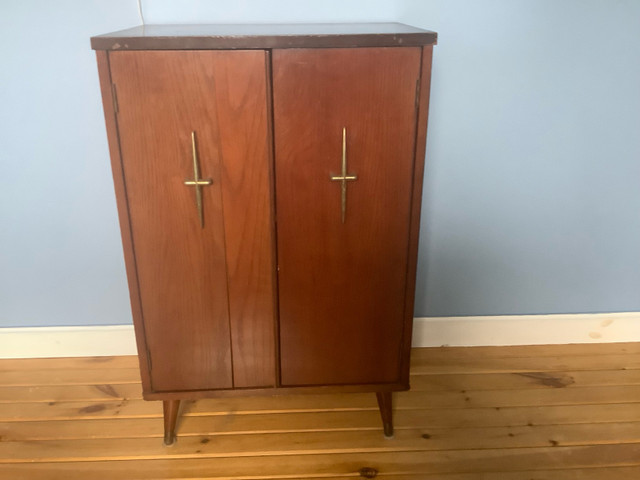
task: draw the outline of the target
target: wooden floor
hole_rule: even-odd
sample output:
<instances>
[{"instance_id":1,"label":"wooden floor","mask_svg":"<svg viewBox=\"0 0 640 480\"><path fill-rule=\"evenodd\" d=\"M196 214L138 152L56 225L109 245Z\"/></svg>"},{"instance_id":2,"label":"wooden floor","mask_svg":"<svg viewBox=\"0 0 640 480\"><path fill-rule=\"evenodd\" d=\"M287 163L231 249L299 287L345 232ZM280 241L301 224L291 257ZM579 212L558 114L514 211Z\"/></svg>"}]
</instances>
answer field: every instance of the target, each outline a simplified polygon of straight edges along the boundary
<instances>
[{"instance_id":1,"label":"wooden floor","mask_svg":"<svg viewBox=\"0 0 640 480\"><path fill-rule=\"evenodd\" d=\"M640 343L592 345L414 349L411 392L395 394L395 439L383 438L374 394L315 395L207 400L186 403L178 429L179 439L173 447L162 446L161 403L142 401L136 357L0 360L0 480L62 479L273 479L352 478L473 480L477 479L532 480L554 479L611 480L640 478Z\"/></svg>"}]
</instances>

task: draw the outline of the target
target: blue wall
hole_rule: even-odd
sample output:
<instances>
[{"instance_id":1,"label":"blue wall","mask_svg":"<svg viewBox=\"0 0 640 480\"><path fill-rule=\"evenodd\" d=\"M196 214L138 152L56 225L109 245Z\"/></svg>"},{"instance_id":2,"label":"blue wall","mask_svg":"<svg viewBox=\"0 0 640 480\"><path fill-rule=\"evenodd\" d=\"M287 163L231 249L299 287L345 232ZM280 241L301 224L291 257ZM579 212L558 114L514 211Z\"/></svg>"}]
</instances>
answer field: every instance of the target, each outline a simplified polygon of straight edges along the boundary
<instances>
[{"instance_id":1,"label":"blue wall","mask_svg":"<svg viewBox=\"0 0 640 480\"><path fill-rule=\"evenodd\" d=\"M90 50L89 37L97 32L124 28L138 23L136 3L130 0L57 0L53 2L29 0L1 0L0 10L0 326L119 324L131 322L131 318L102 111L94 52Z\"/></svg>"},{"instance_id":2,"label":"blue wall","mask_svg":"<svg viewBox=\"0 0 640 480\"><path fill-rule=\"evenodd\" d=\"M146 23L400 21L440 32L435 54L416 316L583 312L640 310L640 87L640 1L466 0L330 0L318 2L244 0L235 2L150 0L142 2ZM135 0L67 0L63 1L3 0L0 11L0 326L123 324L131 321L94 55L89 46L89 36L140 24Z\"/></svg>"},{"instance_id":3,"label":"blue wall","mask_svg":"<svg viewBox=\"0 0 640 480\"><path fill-rule=\"evenodd\" d=\"M640 311L640 1L528 0L458 0L408 1L398 19L439 31L439 45L435 48L420 265L416 314L430 316Z\"/></svg>"}]
</instances>

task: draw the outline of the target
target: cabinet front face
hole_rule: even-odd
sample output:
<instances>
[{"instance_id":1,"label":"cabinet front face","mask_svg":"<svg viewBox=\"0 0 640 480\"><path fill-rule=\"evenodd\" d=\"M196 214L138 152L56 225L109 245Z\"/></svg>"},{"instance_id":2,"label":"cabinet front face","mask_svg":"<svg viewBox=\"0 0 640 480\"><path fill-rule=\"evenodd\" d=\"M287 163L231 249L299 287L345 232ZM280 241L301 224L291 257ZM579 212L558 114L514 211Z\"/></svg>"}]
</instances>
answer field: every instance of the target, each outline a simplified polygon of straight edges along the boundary
<instances>
[{"instance_id":1,"label":"cabinet front face","mask_svg":"<svg viewBox=\"0 0 640 480\"><path fill-rule=\"evenodd\" d=\"M260 51L135 51L110 53L109 62L118 104L117 122L129 215L141 303L152 390L156 392L270 386L275 384L273 248L271 238L271 214L265 54Z\"/></svg>"},{"instance_id":2,"label":"cabinet front face","mask_svg":"<svg viewBox=\"0 0 640 480\"><path fill-rule=\"evenodd\" d=\"M276 49L273 54L273 78L277 228L281 357L281 377L283 386L361 383L399 383L407 266L416 126L416 89L420 74L421 52L419 48Z\"/></svg>"}]
</instances>

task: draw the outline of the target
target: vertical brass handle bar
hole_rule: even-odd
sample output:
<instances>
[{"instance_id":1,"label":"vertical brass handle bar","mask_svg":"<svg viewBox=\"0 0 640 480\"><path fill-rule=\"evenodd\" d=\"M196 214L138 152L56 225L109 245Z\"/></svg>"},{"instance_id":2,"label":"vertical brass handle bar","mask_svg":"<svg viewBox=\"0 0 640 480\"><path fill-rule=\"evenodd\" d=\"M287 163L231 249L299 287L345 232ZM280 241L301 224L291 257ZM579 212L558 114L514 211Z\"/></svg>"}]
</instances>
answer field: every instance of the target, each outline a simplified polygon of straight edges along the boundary
<instances>
[{"instance_id":1,"label":"vertical brass handle bar","mask_svg":"<svg viewBox=\"0 0 640 480\"><path fill-rule=\"evenodd\" d=\"M341 181L341 220L343 224L345 223L346 211L347 187L347 181L353 181L357 180L357 176L354 174L347 174L346 137L347 139L346 127L343 127L342 132L342 154L341 175L331 175L330 178L333 181Z\"/></svg>"},{"instance_id":2,"label":"vertical brass handle bar","mask_svg":"<svg viewBox=\"0 0 640 480\"><path fill-rule=\"evenodd\" d=\"M196 137L195 131L191 131L192 154L194 173L194 179L184 181L184 185L193 186L195 187L196 204L200 222L202 228L204 228L204 218L202 196L202 185L209 185L213 183L212 179L204 179L200 178L199 165L197 152Z\"/></svg>"}]
</instances>

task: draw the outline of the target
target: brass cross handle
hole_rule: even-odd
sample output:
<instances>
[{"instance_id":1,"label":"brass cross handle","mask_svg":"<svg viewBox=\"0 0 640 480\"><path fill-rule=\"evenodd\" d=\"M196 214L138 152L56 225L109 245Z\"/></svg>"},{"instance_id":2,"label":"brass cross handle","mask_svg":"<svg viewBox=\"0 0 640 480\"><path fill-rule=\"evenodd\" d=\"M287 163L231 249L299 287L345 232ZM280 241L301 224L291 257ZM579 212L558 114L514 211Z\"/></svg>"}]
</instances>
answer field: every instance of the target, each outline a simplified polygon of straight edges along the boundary
<instances>
[{"instance_id":1,"label":"brass cross handle","mask_svg":"<svg viewBox=\"0 0 640 480\"><path fill-rule=\"evenodd\" d=\"M341 181L341 220L343 224L345 223L346 207L347 181L353 181L357 180L357 176L354 174L347 174L346 142L346 127L343 127L342 134L342 166L341 175L331 175L330 178L333 181Z\"/></svg>"},{"instance_id":2,"label":"brass cross handle","mask_svg":"<svg viewBox=\"0 0 640 480\"><path fill-rule=\"evenodd\" d=\"M200 176L198 160L196 144L196 138L195 131L192 131L191 134L194 175L194 180L185 180L183 185L194 186L195 188L196 204L199 216L201 227L204 228L204 221L202 197L202 185L209 185L213 183L212 179L202 179Z\"/></svg>"}]
</instances>

